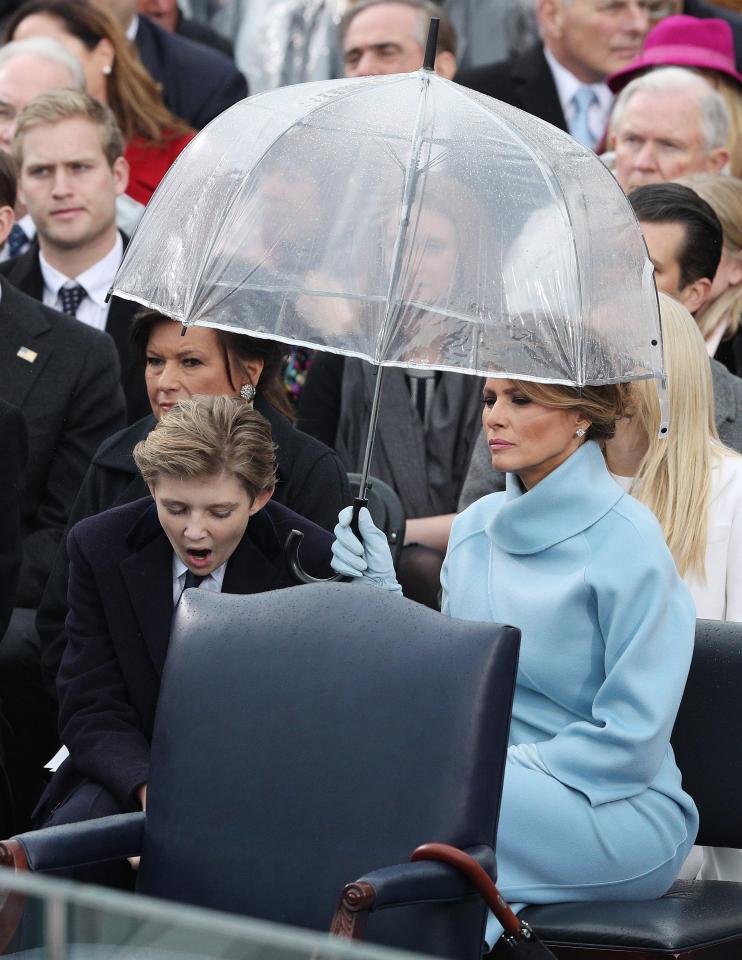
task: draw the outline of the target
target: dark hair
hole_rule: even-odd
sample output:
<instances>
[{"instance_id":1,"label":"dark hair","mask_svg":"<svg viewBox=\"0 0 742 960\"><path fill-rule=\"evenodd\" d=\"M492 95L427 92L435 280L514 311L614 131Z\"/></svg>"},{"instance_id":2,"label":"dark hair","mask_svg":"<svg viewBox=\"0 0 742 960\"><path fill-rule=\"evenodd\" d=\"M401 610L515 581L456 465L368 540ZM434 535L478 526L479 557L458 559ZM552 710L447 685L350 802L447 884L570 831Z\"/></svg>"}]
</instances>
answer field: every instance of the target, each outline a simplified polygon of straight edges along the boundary
<instances>
[{"instance_id":1,"label":"dark hair","mask_svg":"<svg viewBox=\"0 0 742 960\"><path fill-rule=\"evenodd\" d=\"M340 33L344 37L350 24L357 14L371 7L386 3L394 3L412 8L420 12L420 43L424 50L430 18L440 18L436 52L449 52L455 57L457 53L458 39L456 31L446 11L437 3L432 0L356 0L345 13L341 20Z\"/></svg>"},{"instance_id":2,"label":"dark hair","mask_svg":"<svg viewBox=\"0 0 742 960\"><path fill-rule=\"evenodd\" d=\"M260 394L279 412L293 422L295 415L283 385L282 377L286 348L274 341L212 328L222 350L226 372L232 386L236 389L233 366L243 360L261 359L263 364L259 387ZM173 319L154 310L146 309L135 314L130 328L129 339L132 351L142 365L146 366L147 347L153 328L161 322L175 323Z\"/></svg>"},{"instance_id":3,"label":"dark hair","mask_svg":"<svg viewBox=\"0 0 742 960\"><path fill-rule=\"evenodd\" d=\"M678 254L681 288L702 278L713 280L721 258L723 242L723 233L720 221L712 207L693 190L681 184L668 182L641 186L630 192L628 199L639 222L679 224L684 228L684 243Z\"/></svg>"},{"instance_id":4,"label":"dark hair","mask_svg":"<svg viewBox=\"0 0 742 960\"><path fill-rule=\"evenodd\" d=\"M4 42L12 41L15 31L25 18L32 15L46 15L61 21L66 31L77 39L89 50L93 50L102 39L107 39L114 49L114 62L106 83L108 104L115 115L125 139L129 141L140 135L147 142L160 143L191 132L190 127L168 110L163 101L159 87L138 58L119 23L107 9L92 0L27 0L8 18L3 35Z\"/></svg>"},{"instance_id":5,"label":"dark hair","mask_svg":"<svg viewBox=\"0 0 742 960\"><path fill-rule=\"evenodd\" d=\"M6 206L15 207L17 189L16 166L12 156L0 150L0 206Z\"/></svg>"}]
</instances>

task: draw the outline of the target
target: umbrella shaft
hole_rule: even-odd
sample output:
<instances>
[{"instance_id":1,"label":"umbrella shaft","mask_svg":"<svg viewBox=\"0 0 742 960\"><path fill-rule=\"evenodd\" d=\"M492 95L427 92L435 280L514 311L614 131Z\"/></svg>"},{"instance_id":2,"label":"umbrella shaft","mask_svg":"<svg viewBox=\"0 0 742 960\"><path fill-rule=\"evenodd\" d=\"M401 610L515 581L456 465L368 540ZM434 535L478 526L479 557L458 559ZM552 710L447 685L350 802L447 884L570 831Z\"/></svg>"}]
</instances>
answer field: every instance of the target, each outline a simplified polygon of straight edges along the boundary
<instances>
[{"instance_id":1,"label":"umbrella shaft","mask_svg":"<svg viewBox=\"0 0 742 960\"><path fill-rule=\"evenodd\" d=\"M363 462L358 496L361 500L366 498L368 478L377 424L383 378L385 369L382 365L377 370L377 376L369 421L366 445Z\"/></svg>"}]
</instances>

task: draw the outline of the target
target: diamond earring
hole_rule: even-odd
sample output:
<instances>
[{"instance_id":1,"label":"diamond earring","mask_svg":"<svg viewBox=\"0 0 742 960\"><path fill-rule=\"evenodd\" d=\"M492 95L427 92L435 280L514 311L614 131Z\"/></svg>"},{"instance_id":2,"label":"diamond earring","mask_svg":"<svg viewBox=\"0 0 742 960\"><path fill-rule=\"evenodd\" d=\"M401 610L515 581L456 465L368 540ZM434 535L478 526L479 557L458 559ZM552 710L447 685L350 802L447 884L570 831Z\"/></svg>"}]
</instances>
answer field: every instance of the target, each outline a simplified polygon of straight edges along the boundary
<instances>
[{"instance_id":1,"label":"diamond earring","mask_svg":"<svg viewBox=\"0 0 742 960\"><path fill-rule=\"evenodd\" d=\"M587 433L586 429L582 428L578 428L575 432L575 436L579 438L582 438Z\"/></svg>"},{"instance_id":2,"label":"diamond earring","mask_svg":"<svg viewBox=\"0 0 742 960\"><path fill-rule=\"evenodd\" d=\"M253 403L256 393L256 389L252 383L244 383L240 389L240 397L250 405Z\"/></svg>"}]
</instances>

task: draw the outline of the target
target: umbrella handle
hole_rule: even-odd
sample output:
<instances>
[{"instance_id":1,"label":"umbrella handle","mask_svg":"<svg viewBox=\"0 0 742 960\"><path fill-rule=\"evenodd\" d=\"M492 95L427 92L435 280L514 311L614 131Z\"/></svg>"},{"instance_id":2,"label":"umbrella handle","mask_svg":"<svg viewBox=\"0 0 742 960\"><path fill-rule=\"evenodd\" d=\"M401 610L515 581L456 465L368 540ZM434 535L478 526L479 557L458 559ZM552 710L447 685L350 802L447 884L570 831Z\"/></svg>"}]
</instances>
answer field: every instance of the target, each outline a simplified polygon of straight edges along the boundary
<instances>
[{"instance_id":1,"label":"umbrella handle","mask_svg":"<svg viewBox=\"0 0 742 960\"><path fill-rule=\"evenodd\" d=\"M506 935L518 941L523 939L525 935L524 925L502 897L495 884L483 868L473 857L456 847L441 843L427 843L416 848L409 859L414 862L421 860L437 860L448 863L462 872L475 888L502 926Z\"/></svg>"},{"instance_id":2,"label":"umbrella handle","mask_svg":"<svg viewBox=\"0 0 742 960\"><path fill-rule=\"evenodd\" d=\"M284 549L290 569L298 581L302 583L322 583L344 581L352 579L339 574L326 578L317 578L305 571L301 565L298 555L299 549L305 535L300 531L294 529L289 532L284 545ZM362 543L362 538L359 531L358 520L360 509L368 506L368 498L355 498L353 504L353 513L351 523L351 530Z\"/></svg>"}]
</instances>

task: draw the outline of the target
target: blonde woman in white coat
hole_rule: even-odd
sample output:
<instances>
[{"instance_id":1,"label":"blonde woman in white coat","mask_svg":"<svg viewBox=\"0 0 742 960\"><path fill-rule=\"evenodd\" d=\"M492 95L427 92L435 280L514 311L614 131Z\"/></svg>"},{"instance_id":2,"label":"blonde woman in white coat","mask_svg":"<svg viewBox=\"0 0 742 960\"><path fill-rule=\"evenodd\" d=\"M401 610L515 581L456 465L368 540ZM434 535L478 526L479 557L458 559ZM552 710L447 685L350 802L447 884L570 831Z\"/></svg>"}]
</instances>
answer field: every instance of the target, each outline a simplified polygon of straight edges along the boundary
<instances>
[{"instance_id":1,"label":"blonde woman in white coat","mask_svg":"<svg viewBox=\"0 0 742 960\"><path fill-rule=\"evenodd\" d=\"M608 468L616 481L655 512L680 573L694 598L698 618L742 621L742 457L720 442L715 426L711 372L705 344L694 319L681 304L660 293L660 305L670 405L671 428L667 440L658 439L660 412L655 387L650 383L635 384L632 388L635 404L632 419L621 422L615 438L606 442L605 453ZM680 877L742 881L742 850L696 846L682 869Z\"/></svg>"},{"instance_id":2,"label":"blonde woman in white coat","mask_svg":"<svg viewBox=\"0 0 742 960\"><path fill-rule=\"evenodd\" d=\"M660 409L655 387L648 381L632 386L634 413L630 420L621 422L614 438L608 441L604 450L608 467L617 482L653 510L659 521L679 572L692 592L698 618L742 621L742 458L719 440L714 421L713 387L707 351L694 319L683 306L663 293L659 295L670 406L671 428L667 439L659 439Z\"/></svg>"}]
</instances>

